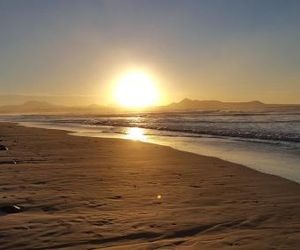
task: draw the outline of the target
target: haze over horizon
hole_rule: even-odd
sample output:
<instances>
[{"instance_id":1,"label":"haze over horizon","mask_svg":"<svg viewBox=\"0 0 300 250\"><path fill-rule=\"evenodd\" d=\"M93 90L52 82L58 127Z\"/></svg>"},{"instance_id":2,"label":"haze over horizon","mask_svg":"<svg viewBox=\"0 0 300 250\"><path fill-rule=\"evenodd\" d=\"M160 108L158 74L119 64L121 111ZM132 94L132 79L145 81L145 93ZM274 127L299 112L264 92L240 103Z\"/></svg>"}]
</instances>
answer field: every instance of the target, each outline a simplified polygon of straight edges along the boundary
<instances>
[{"instance_id":1,"label":"haze over horizon","mask_svg":"<svg viewBox=\"0 0 300 250\"><path fill-rule=\"evenodd\" d=\"M0 108L5 106L9 106L22 105L33 103L42 103L46 104L47 103L51 105L65 106L74 107L81 107L97 105L104 107L116 107L116 105L112 103L108 104L99 103L98 96L56 96L47 95L49 96L29 95L0 95ZM151 107L161 107L168 106L174 104L184 103L185 101L192 102L196 101L199 102L210 102L231 103L235 104L244 103L254 103L256 102L268 105L293 105L300 106L300 103L290 103L286 104L282 103L266 103L259 100L246 100L242 102L235 101L231 102L229 101L227 102L223 100L208 100L192 99L186 97L178 101L170 102L164 104L158 105L154 105Z\"/></svg>"},{"instance_id":2,"label":"haze over horizon","mask_svg":"<svg viewBox=\"0 0 300 250\"><path fill-rule=\"evenodd\" d=\"M25 1L7 0L0 0L0 94L13 94L59 96L80 96L84 98L95 97L90 103L112 104L112 89L115 80L125 72L138 69L147 72L157 86L161 96L158 105L163 105L186 98L204 100L237 101L248 101L257 100L267 103L278 103L295 104L300 103L300 73L298 67L300 60L300 33L299 29L300 17L300 2L295 0L284 1L258 0L245 2L236 0L222 1L207 1L109 0L97 1L89 0L83 1L75 0L47 1L29 0Z\"/></svg>"}]
</instances>

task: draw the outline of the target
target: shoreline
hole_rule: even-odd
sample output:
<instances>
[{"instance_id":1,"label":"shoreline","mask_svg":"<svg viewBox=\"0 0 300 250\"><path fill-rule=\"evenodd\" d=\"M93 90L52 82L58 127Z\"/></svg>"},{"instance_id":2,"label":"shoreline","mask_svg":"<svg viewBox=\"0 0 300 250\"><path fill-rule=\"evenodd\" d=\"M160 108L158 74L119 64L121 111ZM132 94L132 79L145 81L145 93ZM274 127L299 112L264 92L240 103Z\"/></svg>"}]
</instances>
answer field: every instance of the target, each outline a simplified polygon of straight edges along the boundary
<instances>
[{"instance_id":1,"label":"shoreline","mask_svg":"<svg viewBox=\"0 0 300 250\"><path fill-rule=\"evenodd\" d=\"M2 204L17 204L24 208L23 212L15 214L5 214L1 216L0 234L3 240L2 249L37 249L52 248L81 249L107 247L111 249L142 249L157 248L165 246L190 249L232 249L269 249L280 246L284 249L295 249L299 246L300 226L300 187L297 183L272 175L259 172L242 165L229 162L213 157L198 155L155 144L118 139L72 136L65 131L24 127L10 123L0 123L0 143L8 147L8 151L0 152L1 161L17 160L17 164L1 164L0 171Z\"/></svg>"},{"instance_id":2,"label":"shoreline","mask_svg":"<svg viewBox=\"0 0 300 250\"><path fill-rule=\"evenodd\" d=\"M265 152L265 145L259 143L255 148L253 144L248 144L246 149L244 144L240 144L240 141L234 141L234 145L223 145L224 142L228 143L230 139L224 139L218 138L216 142L214 138L206 138L202 141L194 144L188 145L185 140L182 142L176 138L172 137L172 142L168 137L158 138L162 136L153 136L143 140L138 140L146 143L150 143L162 146L170 147L176 150L203 156L216 158L236 164L239 164L256 171L274 176L278 176L287 180L300 184L300 179L297 162L294 155L282 152L276 148L273 148L273 153L271 157L267 154L271 152ZM45 124L32 122L13 122L26 127L50 129L65 131L74 136L78 136L98 138L124 139L129 140L125 133L117 133L115 134L96 132L92 129L90 133L88 128L74 128L66 126ZM234 154L231 154L226 151L234 150ZM217 146L217 144L221 144L224 146ZM268 165L268 168L263 166ZM174 144L174 138L176 141Z\"/></svg>"}]
</instances>

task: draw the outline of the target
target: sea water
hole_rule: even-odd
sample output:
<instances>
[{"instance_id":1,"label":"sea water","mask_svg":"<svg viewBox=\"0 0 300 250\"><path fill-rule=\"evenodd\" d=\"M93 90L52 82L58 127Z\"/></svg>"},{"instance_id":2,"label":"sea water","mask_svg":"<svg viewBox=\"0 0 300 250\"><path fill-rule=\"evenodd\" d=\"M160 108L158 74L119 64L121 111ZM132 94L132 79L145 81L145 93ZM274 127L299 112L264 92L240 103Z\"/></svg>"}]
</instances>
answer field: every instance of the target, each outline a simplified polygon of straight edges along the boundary
<instances>
[{"instance_id":1,"label":"sea water","mask_svg":"<svg viewBox=\"0 0 300 250\"><path fill-rule=\"evenodd\" d=\"M222 159L242 164L259 171L278 176L300 183L300 110L282 112L278 111L268 112L201 112L161 113L98 115L19 115L0 116L0 120L16 122L29 126L68 130L75 135L85 136L119 138L136 140L170 146L176 149L204 155L218 157Z\"/></svg>"}]
</instances>

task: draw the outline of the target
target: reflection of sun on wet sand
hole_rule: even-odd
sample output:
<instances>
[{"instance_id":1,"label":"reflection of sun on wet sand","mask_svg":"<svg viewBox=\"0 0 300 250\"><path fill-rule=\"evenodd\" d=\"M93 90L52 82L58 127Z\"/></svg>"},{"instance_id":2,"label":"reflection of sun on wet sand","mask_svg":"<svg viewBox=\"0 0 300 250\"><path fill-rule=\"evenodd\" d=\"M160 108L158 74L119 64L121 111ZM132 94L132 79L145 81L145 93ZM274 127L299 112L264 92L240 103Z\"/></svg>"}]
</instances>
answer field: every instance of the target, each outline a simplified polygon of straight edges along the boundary
<instances>
[{"instance_id":1,"label":"reflection of sun on wet sand","mask_svg":"<svg viewBox=\"0 0 300 250\"><path fill-rule=\"evenodd\" d=\"M159 248L208 249L275 249L279 246L283 249L298 249L300 234L300 185L286 180L254 171L242 166L217 159L178 151L166 147L134 141L114 139L105 139L71 136L62 131L28 128L2 123L0 127L1 143L9 149L0 151L0 161L5 163L0 165L0 183L1 207L17 205L21 210L16 213L1 211L0 233L1 237L0 249L91 249L107 247L111 249L155 249ZM137 130L132 129L133 133L139 137Z\"/></svg>"}]
</instances>

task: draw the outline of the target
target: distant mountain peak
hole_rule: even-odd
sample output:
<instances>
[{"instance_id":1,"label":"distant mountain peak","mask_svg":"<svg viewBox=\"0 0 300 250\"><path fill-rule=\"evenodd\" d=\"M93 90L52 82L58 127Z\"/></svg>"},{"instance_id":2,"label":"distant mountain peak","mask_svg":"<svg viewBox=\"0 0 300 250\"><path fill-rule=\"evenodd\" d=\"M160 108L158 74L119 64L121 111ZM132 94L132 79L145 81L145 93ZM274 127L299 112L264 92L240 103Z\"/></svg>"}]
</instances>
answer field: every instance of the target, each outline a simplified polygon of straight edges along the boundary
<instances>
[{"instance_id":1,"label":"distant mountain peak","mask_svg":"<svg viewBox=\"0 0 300 250\"><path fill-rule=\"evenodd\" d=\"M252 109L263 108L265 104L257 100L248 102L224 102L216 100L195 100L187 98L183 98L180 102L176 103L173 103L166 107L170 108L168 109L181 110L228 110L226 109L233 110Z\"/></svg>"},{"instance_id":2,"label":"distant mountain peak","mask_svg":"<svg viewBox=\"0 0 300 250\"><path fill-rule=\"evenodd\" d=\"M266 104L262 102L257 100L253 100L255 101L250 101L249 103L257 104L264 105Z\"/></svg>"}]
</instances>

